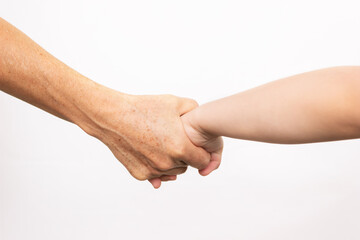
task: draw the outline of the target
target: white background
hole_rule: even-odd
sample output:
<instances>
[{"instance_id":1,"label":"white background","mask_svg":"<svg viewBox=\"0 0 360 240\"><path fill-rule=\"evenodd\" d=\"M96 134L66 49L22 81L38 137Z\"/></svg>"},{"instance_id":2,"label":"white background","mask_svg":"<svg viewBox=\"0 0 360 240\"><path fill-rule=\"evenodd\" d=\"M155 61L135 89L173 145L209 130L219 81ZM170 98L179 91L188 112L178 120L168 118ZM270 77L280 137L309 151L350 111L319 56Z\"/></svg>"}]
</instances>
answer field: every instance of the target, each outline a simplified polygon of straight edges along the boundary
<instances>
[{"instance_id":1,"label":"white background","mask_svg":"<svg viewBox=\"0 0 360 240\"><path fill-rule=\"evenodd\" d=\"M165 184L158 190L154 190L149 183L134 180L103 144L85 134L76 126L56 118L0 91L0 240L127 239L186 239L311 240L360 239L360 144L358 140L306 145L277 145L227 139L221 168L208 177L200 177L195 170L190 170L175 182ZM238 92L289 75L320 68L341 65L360 65L360 4L359 0L247 1L141 1L19 0L0 0L0 16L18 27L56 57L93 80L117 90L133 94L156 94L167 93L194 98L202 103Z\"/></svg>"}]
</instances>

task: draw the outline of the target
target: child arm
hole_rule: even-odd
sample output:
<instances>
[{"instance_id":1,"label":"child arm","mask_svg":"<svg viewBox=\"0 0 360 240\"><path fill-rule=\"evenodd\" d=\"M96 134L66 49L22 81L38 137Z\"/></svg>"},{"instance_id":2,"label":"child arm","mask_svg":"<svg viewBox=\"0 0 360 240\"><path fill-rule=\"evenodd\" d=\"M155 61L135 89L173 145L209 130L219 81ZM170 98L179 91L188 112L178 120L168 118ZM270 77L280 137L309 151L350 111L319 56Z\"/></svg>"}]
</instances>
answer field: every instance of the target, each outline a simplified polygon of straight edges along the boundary
<instances>
[{"instance_id":1,"label":"child arm","mask_svg":"<svg viewBox=\"0 0 360 240\"><path fill-rule=\"evenodd\" d=\"M205 104L186 114L182 117L186 131L190 138L196 145L204 147L219 136L272 143L291 144L319 142L358 138L360 137L360 66L352 67L336 67L309 72L293 76L276 81L221 99Z\"/></svg>"}]
</instances>

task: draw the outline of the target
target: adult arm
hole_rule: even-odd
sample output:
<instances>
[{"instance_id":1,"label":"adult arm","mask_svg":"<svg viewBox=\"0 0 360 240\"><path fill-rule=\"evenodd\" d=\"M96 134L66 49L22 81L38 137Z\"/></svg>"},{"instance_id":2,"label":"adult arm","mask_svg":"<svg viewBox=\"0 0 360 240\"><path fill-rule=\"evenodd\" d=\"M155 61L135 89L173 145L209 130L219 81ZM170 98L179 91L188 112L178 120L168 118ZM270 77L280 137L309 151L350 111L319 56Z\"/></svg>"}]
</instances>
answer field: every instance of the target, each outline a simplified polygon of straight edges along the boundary
<instances>
[{"instance_id":1,"label":"adult arm","mask_svg":"<svg viewBox=\"0 0 360 240\"><path fill-rule=\"evenodd\" d=\"M150 179L155 187L159 187L162 180L174 180L177 174L185 173L187 164L197 168L204 168L208 163L210 158L208 153L201 148L194 146L187 137L184 131L180 116L196 107L197 103L192 100L169 95L149 96L137 96L125 94L108 88L90 80L64 64L43 49L23 33L4 20L0 18L0 90L40 108L52 114L77 125L87 133L97 138L107 145L114 155L128 170L135 178L141 180Z\"/></svg>"}]
</instances>

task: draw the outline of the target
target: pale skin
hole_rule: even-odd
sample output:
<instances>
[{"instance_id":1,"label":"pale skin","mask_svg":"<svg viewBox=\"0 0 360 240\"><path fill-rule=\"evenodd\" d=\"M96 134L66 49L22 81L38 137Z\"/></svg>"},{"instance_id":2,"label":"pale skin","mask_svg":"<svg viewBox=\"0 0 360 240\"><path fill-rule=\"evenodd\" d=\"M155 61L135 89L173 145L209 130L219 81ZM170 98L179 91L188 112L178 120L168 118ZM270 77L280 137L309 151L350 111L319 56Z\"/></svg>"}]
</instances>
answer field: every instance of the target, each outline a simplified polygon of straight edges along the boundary
<instances>
[{"instance_id":1,"label":"pale skin","mask_svg":"<svg viewBox=\"0 0 360 240\"><path fill-rule=\"evenodd\" d=\"M198 106L194 100L168 95L150 96L146 95L136 96L119 92L101 85L87 78L64 64L43 49L23 33L7 22L0 18L0 90L25 101L52 114L77 125L87 133L103 142L112 152L117 159L125 166L132 176L139 180L149 180L155 188L160 187L162 181L175 180L177 175L185 172L188 165L200 169L206 168L210 161L210 154L200 147L195 146L186 135L180 116Z\"/></svg>"},{"instance_id":2,"label":"pale skin","mask_svg":"<svg viewBox=\"0 0 360 240\"><path fill-rule=\"evenodd\" d=\"M177 175L185 172L188 165L198 168L201 175L207 175L220 166L223 144L221 136L257 141L286 144L307 143L360 138L360 66L337 67L305 73L283 79L209 103L197 108L198 104L194 100L167 95L149 96L137 96L125 94L95 83L64 64L48 53L19 30L0 18L0 90L5 92L77 125L87 133L97 138L107 145L116 157L136 179L150 181L155 188L160 187L162 181L175 180Z\"/></svg>"},{"instance_id":3,"label":"pale skin","mask_svg":"<svg viewBox=\"0 0 360 240\"><path fill-rule=\"evenodd\" d=\"M201 173L206 175L220 166L221 154L223 146L220 136L271 143L288 144L310 143L360 138L360 66L345 66L325 69L304 73L279 80L221 99L205 104L182 116L186 132L194 144L202 147L212 154L212 162Z\"/></svg>"}]
</instances>

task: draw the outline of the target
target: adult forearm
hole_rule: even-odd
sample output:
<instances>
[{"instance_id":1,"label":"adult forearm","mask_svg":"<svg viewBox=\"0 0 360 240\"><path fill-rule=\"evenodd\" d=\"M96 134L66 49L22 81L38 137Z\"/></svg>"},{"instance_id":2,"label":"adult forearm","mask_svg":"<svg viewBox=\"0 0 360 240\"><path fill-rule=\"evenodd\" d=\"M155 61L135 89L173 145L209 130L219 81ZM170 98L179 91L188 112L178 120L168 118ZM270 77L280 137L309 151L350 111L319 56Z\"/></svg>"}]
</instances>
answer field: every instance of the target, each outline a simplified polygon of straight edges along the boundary
<instances>
[{"instance_id":1,"label":"adult forearm","mask_svg":"<svg viewBox=\"0 0 360 240\"><path fill-rule=\"evenodd\" d=\"M177 175L185 172L188 165L201 169L205 168L210 160L210 154L203 149L193 145L186 135L181 121L180 116L197 107L197 103L190 99L181 98L169 95L151 96L139 96L129 95L107 88L88 79L55 58L44 50L24 34L0 18L0 89L12 95L55 115L76 124L86 132L102 141L135 178L142 180L149 179L155 187L160 187L160 181L175 180Z\"/></svg>"},{"instance_id":2,"label":"adult forearm","mask_svg":"<svg viewBox=\"0 0 360 240\"><path fill-rule=\"evenodd\" d=\"M79 125L84 128L90 127L90 120L89 116L96 107L90 105L101 104L102 94L107 89L86 78L57 59L43 49L23 33L2 19L0 19L0 90L5 92L38 107L59 117Z\"/></svg>"},{"instance_id":3,"label":"adult forearm","mask_svg":"<svg viewBox=\"0 0 360 240\"><path fill-rule=\"evenodd\" d=\"M222 99L203 105L194 112L196 120L202 131L218 135L250 140L278 143L302 143L356 138L360 137L360 67L336 67L302 74L283 79Z\"/></svg>"}]
</instances>

